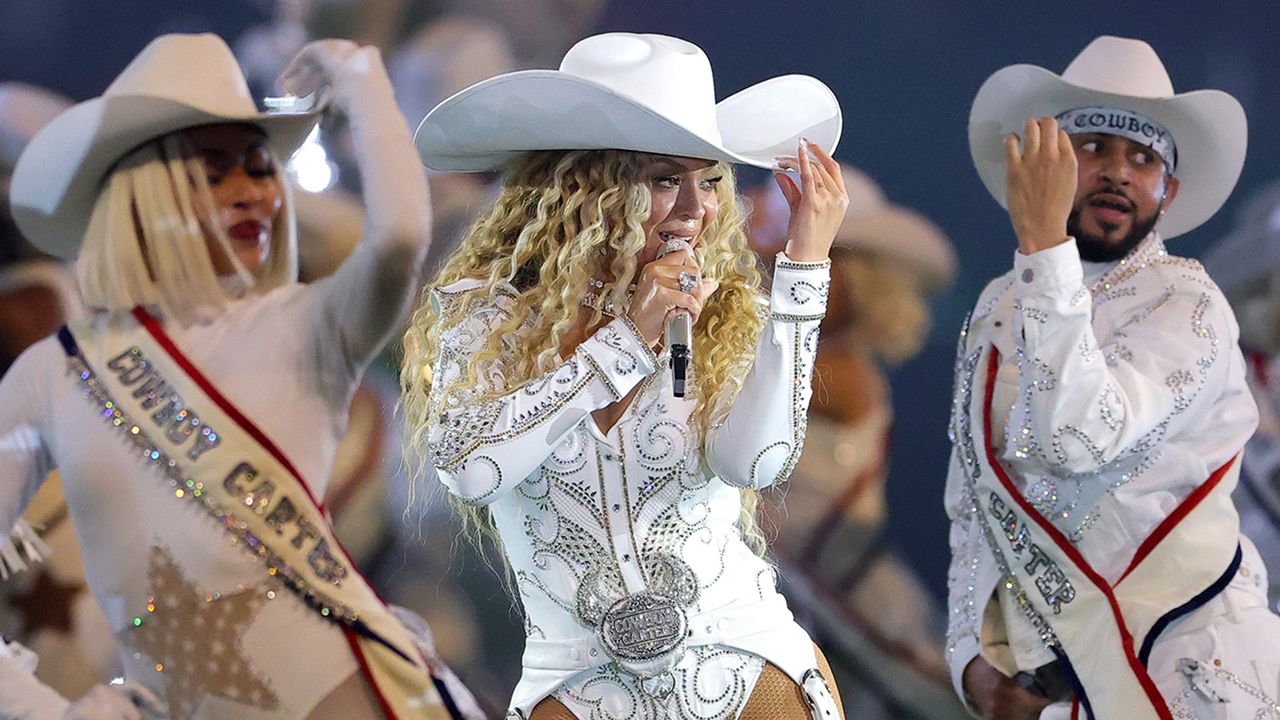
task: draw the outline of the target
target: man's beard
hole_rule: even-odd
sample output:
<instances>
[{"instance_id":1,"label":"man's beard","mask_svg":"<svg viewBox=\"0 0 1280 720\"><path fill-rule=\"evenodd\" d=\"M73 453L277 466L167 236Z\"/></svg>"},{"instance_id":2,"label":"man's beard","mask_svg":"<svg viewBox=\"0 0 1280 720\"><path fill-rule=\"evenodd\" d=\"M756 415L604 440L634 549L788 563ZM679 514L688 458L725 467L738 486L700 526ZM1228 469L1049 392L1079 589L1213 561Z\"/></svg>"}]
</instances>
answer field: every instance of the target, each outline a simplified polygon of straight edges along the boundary
<instances>
[{"instance_id":1,"label":"man's beard","mask_svg":"<svg viewBox=\"0 0 1280 720\"><path fill-rule=\"evenodd\" d=\"M1068 219L1067 228L1068 234L1076 239L1078 251L1081 260L1089 262L1113 262L1123 259L1150 234L1160 217L1158 209L1147 218L1143 219L1135 216L1129 233L1117 243L1110 243L1100 236L1086 233L1080 225L1079 221L1080 209L1073 209Z\"/></svg>"}]
</instances>

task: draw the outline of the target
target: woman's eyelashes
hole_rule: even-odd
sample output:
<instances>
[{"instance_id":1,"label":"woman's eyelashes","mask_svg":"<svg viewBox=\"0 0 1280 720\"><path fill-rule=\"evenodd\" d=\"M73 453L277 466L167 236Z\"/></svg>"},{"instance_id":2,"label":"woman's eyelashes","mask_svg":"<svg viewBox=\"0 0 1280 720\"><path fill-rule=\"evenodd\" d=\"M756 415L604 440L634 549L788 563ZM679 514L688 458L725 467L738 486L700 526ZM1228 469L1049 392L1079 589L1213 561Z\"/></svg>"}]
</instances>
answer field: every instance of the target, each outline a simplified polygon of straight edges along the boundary
<instances>
[{"instance_id":1,"label":"woman's eyelashes","mask_svg":"<svg viewBox=\"0 0 1280 720\"><path fill-rule=\"evenodd\" d=\"M654 178L653 184L659 187L674 189L679 188L683 182L682 176L671 175L669 176L661 176ZM714 176L716 177L706 178L699 181L699 187L705 190L712 190L723 180L723 176Z\"/></svg>"}]
</instances>

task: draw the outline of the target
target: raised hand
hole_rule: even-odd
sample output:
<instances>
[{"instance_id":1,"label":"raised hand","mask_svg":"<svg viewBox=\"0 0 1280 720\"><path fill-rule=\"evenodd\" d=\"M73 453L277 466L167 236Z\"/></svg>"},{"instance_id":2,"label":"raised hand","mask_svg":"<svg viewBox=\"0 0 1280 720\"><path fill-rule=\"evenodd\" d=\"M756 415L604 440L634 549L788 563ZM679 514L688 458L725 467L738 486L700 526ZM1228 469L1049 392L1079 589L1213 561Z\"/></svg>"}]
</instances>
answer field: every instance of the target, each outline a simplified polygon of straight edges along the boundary
<instances>
[{"instance_id":1,"label":"raised hand","mask_svg":"<svg viewBox=\"0 0 1280 720\"><path fill-rule=\"evenodd\" d=\"M1025 122L1021 152L1018 147L1019 137L1011 132L1004 141L1006 155L1008 212L1018 240L1020 252L1026 255L1060 244L1067 239L1067 222L1074 203L1077 184L1077 160L1070 139L1053 118L1045 117L1038 120L1031 118Z\"/></svg>"},{"instance_id":2,"label":"raised hand","mask_svg":"<svg viewBox=\"0 0 1280 720\"><path fill-rule=\"evenodd\" d=\"M780 168L798 171L800 179L799 187L786 173L775 172L774 176L790 207L790 216L785 253L788 258L801 262L821 261L827 258L836 233L842 222L849 202L838 163L819 146L802 139L796 157L778 158L777 163Z\"/></svg>"},{"instance_id":3,"label":"raised hand","mask_svg":"<svg viewBox=\"0 0 1280 720\"><path fill-rule=\"evenodd\" d=\"M323 39L309 43L301 49L275 83L281 90L299 97L304 97L325 87L331 88L340 107L345 109L348 96L370 71L381 66L381 57L377 48L370 46L361 47L350 41L339 39Z\"/></svg>"},{"instance_id":4,"label":"raised hand","mask_svg":"<svg viewBox=\"0 0 1280 720\"><path fill-rule=\"evenodd\" d=\"M78 701L69 707L64 716L64 720L149 720L156 718L167 717L168 709L153 694L137 683L130 682L123 685L96 685Z\"/></svg>"}]
</instances>

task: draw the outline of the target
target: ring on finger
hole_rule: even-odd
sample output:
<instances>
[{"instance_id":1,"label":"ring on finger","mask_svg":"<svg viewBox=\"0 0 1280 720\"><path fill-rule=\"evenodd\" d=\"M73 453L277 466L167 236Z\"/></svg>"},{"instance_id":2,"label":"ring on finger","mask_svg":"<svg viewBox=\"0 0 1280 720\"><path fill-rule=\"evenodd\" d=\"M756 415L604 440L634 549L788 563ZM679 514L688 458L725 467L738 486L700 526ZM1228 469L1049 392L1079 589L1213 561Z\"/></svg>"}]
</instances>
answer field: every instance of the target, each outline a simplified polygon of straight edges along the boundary
<instances>
[{"instance_id":1,"label":"ring on finger","mask_svg":"<svg viewBox=\"0 0 1280 720\"><path fill-rule=\"evenodd\" d=\"M678 277L678 282L680 290L687 294L691 292L698 287L699 283L697 275L693 272L681 271Z\"/></svg>"}]
</instances>

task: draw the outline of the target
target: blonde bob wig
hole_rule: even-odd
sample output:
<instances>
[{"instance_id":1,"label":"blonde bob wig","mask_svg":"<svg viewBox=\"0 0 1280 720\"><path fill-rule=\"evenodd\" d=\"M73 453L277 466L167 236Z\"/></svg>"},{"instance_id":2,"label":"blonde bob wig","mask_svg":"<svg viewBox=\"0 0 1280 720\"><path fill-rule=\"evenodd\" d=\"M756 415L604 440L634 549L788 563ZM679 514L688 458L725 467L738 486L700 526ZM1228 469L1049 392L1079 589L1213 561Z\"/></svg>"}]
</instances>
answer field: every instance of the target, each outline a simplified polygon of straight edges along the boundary
<instances>
[{"instance_id":1,"label":"blonde bob wig","mask_svg":"<svg viewBox=\"0 0 1280 720\"><path fill-rule=\"evenodd\" d=\"M117 311L140 305L157 307L183 322L219 312L229 298L251 290L262 292L293 282L298 272L295 227L288 183L280 179L284 201L274 227L267 261L255 277L238 260L222 227L200 219L218 217L202 161L179 131L143 144L121 159L104 179L74 268L86 307ZM215 274L208 238L212 239L213 251L224 253L235 270L229 284Z\"/></svg>"},{"instance_id":2,"label":"blonde bob wig","mask_svg":"<svg viewBox=\"0 0 1280 720\"><path fill-rule=\"evenodd\" d=\"M643 175L653 155L617 150L536 151L523 156L506 176L492 205L473 225L426 291L465 279L479 279L484 285L450 307L443 318L427 297L413 315L405 337L402 381L407 450L406 461L417 482L430 472L426 441L429 428L441 419L449 394L466 392L477 385L477 369L497 363L507 387L495 389L494 395L511 391L557 366L563 338L575 328L584 292L591 278L607 278L603 291L624 308L629 285L638 272L636 259L647 243L642 226L650 212L649 178ZM720 287L705 305L695 330L694 392L697 400L688 423L699 443L728 411L751 364L766 317L762 311L762 278L744 232L745 212L739 207L731 166L722 163L723 180L715 186L720 210L703 231L694 251L705 277L719 279ZM466 375L452 387L432 388L431 378L444 332L510 286L516 290L508 316L470 359ZM743 490L743 510L739 525L746 541L761 553L764 541L753 519L757 493ZM483 509L453 503L470 529L493 538L491 520ZM519 347L519 352L504 352L504 347ZM604 319L596 309L591 321ZM471 395L467 402L484 401Z\"/></svg>"}]
</instances>

